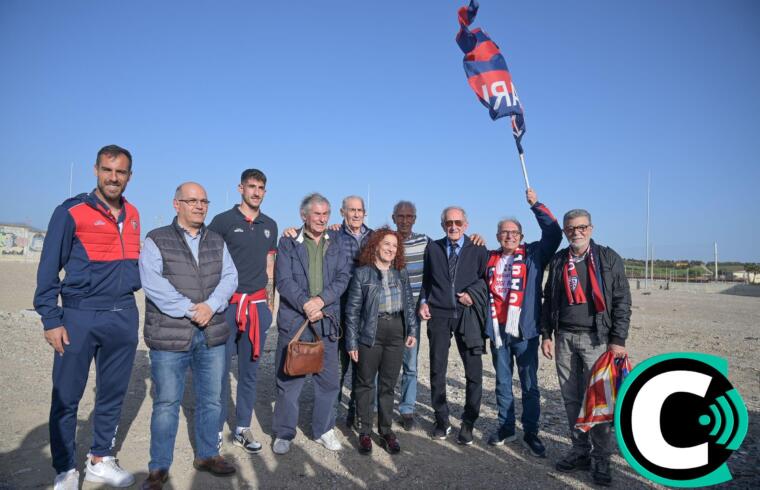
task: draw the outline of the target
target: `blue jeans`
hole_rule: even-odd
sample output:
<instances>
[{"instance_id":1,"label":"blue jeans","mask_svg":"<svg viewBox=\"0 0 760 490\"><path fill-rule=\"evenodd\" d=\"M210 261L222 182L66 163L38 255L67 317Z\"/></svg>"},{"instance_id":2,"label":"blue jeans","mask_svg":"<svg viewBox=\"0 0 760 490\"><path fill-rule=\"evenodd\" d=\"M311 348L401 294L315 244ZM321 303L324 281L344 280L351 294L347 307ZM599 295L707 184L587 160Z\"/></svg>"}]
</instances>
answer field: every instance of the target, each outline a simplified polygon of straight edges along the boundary
<instances>
[{"instance_id":1,"label":"blue jeans","mask_svg":"<svg viewBox=\"0 0 760 490\"><path fill-rule=\"evenodd\" d=\"M415 405L417 396L418 362L418 358L420 338L420 333L422 329L422 324L417 331L416 342L414 348L404 348L400 393L399 411L402 415L407 414L413 414L415 411Z\"/></svg>"},{"instance_id":2,"label":"blue jeans","mask_svg":"<svg viewBox=\"0 0 760 490\"><path fill-rule=\"evenodd\" d=\"M188 352L175 352L150 350L151 370L152 382L155 390L151 423L151 434L149 470L169 469L173 459L173 452L178 425L180 405L183 397L187 368L191 368L195 400L195 422L196 458L205 459L218 455L217 440L218 423L221 410L220 398L225 362L225 344L209 348L206 341L206 336L203 330L193 327L195 331Z\"/></svg>"},{"instance_id":3,"label":"blue jeans","mask_svg":"<svg viewBox=\"0 0 760 490\"><path fill-rule=\"evenodd\" d=\"M503 345L497 350L491 342L492 357L496 375L496 393L498 412L499 431L503 433L515 431L515 412L512 386L513 372L515 361L517 366L522 392L522 412L521 421L525 433L537 434L540 414L540 395L537 376L539 337L526 340L502 334Z\"/></svg>"}]
</instances>

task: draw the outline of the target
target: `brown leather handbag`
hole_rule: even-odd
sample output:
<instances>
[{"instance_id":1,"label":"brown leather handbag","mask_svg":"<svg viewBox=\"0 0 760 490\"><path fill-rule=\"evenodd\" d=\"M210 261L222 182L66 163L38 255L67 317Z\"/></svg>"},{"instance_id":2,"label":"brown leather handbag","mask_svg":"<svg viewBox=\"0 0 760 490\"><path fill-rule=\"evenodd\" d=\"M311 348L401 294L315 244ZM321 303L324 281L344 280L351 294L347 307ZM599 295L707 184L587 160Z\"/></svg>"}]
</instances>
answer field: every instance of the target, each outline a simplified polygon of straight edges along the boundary
<instances>
[{"instance_id":1,"label":"brown leather handbag","mask_svg":"<svg viewBox=\"0 0 760 490\"><path fill-rule=\"evenodd\" d=\"M324 360L324 344L313 325L307 319L301 326L292 340L288 344L284 368L285 375L294 376L300 376L308 374L316 374L322 371ZM315 341L311 342L299 341L300 337L308 324L315 336Z\"/></svg>"}]
</instances>

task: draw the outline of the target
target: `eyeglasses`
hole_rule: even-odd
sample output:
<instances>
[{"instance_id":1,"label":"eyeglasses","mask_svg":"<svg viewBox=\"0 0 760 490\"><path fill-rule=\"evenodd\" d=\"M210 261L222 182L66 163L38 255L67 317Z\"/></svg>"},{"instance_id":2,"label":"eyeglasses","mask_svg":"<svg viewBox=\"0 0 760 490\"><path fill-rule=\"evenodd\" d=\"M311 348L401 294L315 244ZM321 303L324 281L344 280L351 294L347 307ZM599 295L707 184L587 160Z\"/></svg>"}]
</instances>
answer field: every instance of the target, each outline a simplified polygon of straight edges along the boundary
<instances>
[{"instance_id":1,"label":"eyeglasses","mask_svg":"<svg viewBox=\"0 0 760 490\"><path fill-rule=\"evenodd\" d=\"M190 206L191 207L195 207L199 205L200 203L201 207L205 207L209 206L210 202L209 200L205 199L178 199L178 201L182 202Z\"/></svg>"},{"instance_id":2,"label":"eyeglasses","mask_svg":"<svg viewBox=\"0 0 760 490\"><path fill-rule=\"evenodd\" d=\"M501 230L503 231L499 231L499 235L503 235L517 237L522 235L522 233L518 230Z\"/></svg>"},{"instance_id":3,"label":"eyeglasses","mask_svg":"<svg viewBox=\"0 0 760 490\"><path fill-rule=\"evenodd\" d=\"M364 214L365 212L366 211L362 208L344 208L343 210L346 212L357 213Z\"/></svg>"},{"instance_id":4,"label":"eyeglasses","mask_svg":"<svg viewBox=\"0 0 760 490\"><path fill-rule=\"evenodd\" d=\"M443 223L445 227L449 227L453 226L462 227L465 221L461 220L447 220Z\"/></svg>"},{"instance_id":5,"label":"eyeglasses","mask_svg":"<svg viewBox=\"0 0 760 490\"><path fill-rule=\"evenodd\" d=\"M575 231L579 231L583 234L585 234L589 229L594 227L591 225L581 225L577 226L568 226L564 228L565 233L569 234L567 235L572 235Z\"/></svg>"}]
</instances>

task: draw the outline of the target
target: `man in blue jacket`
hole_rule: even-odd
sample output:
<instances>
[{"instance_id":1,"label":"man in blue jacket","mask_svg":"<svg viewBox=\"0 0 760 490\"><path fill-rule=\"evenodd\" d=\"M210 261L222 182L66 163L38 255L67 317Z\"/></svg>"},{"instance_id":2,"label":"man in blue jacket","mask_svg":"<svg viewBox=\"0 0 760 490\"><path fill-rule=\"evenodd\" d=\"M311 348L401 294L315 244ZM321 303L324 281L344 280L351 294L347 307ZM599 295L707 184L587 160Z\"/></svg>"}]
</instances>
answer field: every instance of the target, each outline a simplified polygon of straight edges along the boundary
<instances>
[{"instance_id":1,"label":"man in blue jacket","mask_svg":"<svg viewBox=\"0 0 760 490\"><path fill-rule=\"evenodd\" d=\"M301 203L300 212L304 225L295 238L285 237L280 238L275 266L276 285L281 297L277 318L278 338L275 363L277 393L273 419L273 430L275 437L273 452L280 455L288 453L295 436L299 410L299 398L306 376L289 376L284 371L287 346L305 320L311 321L324 343L324 362L322 371L313 375L314 393L314 405L312 419L312 435L316 441L332 451L340 450L342 446L334 433L335 415L334 408L340 386L338 352L340 298L349 283L350 271L347 254L342 253L333 232L327 230L331 204L324 196L316 193L305 196ZM306 341L310 333L307 329L301 339Z\"/></svg>"},{"instance_id":2,"label":"man in blue jacket","mask_svg":"<svg viewBox=\"0 0 760 490\"><path fill-rule=\"evenodd\" d=\"M496 238L502 248L490 252L486 274L489 291L490 313L487 325L487 332L491 340L492 358L496 375L496 392L499 427L488 439L489 444L497 446L515 440L515 412L512 388L513 366L517 365L522 393L522 420L524 435L523 442L535 456L545 457L545 449L538 436L540 409L540 396L537 377L539 341L539 326L541 307L541 286L545 267L561 243L562 233L559 224L548 208L539 202L533 189L527 189L526 196L542 232L540 241L524 244L521 223L515 218L505 218L498 222Z\"/></svg>"},{"instance_id":3,"label":"man in blue jacket","mask_svg":"<svg viewBox=\"0 0 760 490\"><path fill-rule=\"evenodd\" d=\"M124 396L128 386L138 340L138 313L133 293L141 288L137 261L140 248L140 223L137 209L122 197L131 176L132 157L128 150L109 144L98 151L95 164L97 187L90 194L80 194L67 200L55 209L48 226L38 269L34 305L42 320L45 338L55 351L52 380L53 386L49 425L53 466L57 473L53 489L78 489L79 474L76 468L75 436L78 406L86 386L90 366L94 357L97 369L97 389L93 421L93 442L85 465L85 480L120 487L134 484L134 476L122 469L112 454ZM62 267L67 271L63 281L58 280Z\"/></svg>"}]
</instances>

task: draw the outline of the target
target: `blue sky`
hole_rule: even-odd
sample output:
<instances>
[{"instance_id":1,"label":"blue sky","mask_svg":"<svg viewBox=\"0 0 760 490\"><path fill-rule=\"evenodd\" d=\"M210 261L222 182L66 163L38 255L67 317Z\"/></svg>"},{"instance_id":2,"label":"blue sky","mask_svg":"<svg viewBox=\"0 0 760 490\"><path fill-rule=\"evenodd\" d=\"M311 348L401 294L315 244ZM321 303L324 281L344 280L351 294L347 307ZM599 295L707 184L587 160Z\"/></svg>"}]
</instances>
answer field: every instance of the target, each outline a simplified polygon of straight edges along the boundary
<instances>
[{"instance_id":1,"label":"blue sky","mask_svg":"<svg viewBox=\"0 0 760 490\"><path fill-rule=\"evenodd\" d=\"M439 237L438 215L444 206L457 203L469 210L470 230L485 234L492 246L496 220L508 214L523 220L528 240L537 238L538 229L526 204L519 161L506 119L493 122L467 86L455 37L457 31L456 10L465 0L289 2L49 1L4 0L0 12L0 222L26 222L44 228L54 207L68 196L71 163L75 193L92 190L94 155L101 146L114 142L133 151L135 171L126 196L140 208L144 232L172 218L171 197L178 182L194 179L208 188L212 216L234 204L241 170L258 166L270 177L264 210L283 227L298 223L298 202L308 191L321 191L333 202L334 222L342 196L370 193L368 224L375 227L390 221L392 204L402 198L418 203L417 230ZM760 103L760 4L752 1L483 1L474 25L483 27L502 48L526 111L527 134L523 140L531 184L557 216L574 207L589 208L595 220L595 238L630 258L644 256L646 174L652 171L652 240L657 258L711 259L713 241L718 240L722 260L759 261Z\"/></svg>"}]
</instances>

